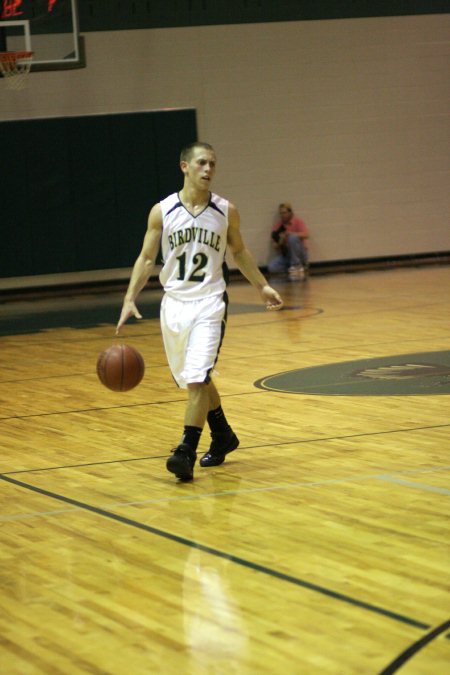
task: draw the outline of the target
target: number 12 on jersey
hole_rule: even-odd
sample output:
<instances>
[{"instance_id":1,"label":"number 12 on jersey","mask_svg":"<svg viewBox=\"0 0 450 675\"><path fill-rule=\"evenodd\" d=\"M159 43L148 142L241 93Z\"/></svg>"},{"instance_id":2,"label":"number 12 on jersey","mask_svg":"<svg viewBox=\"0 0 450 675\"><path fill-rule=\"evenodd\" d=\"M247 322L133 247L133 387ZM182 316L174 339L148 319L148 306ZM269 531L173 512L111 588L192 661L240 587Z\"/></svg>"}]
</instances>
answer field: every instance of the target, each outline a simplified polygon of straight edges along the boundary
<instances>
[{"instance_id":1,"label":"number 12 on jersey","mask_svg":"<svg viewBox=\"0 0 450 675\"><path fill-rule=\"evenodd\" d=\"M206 273L201 271L208 264L208 258L205 254L200 252L193 255L192 264L195 266L191 273L187 278L188 281L201 282L205 279ZM186 277L186 262L187 254L185 252L176 258L179 262L179 274L177 278L179 280L184 280ZM193 267L189 263L188 259L188 264L189 268Z\"/></svg>"}]
</instances>

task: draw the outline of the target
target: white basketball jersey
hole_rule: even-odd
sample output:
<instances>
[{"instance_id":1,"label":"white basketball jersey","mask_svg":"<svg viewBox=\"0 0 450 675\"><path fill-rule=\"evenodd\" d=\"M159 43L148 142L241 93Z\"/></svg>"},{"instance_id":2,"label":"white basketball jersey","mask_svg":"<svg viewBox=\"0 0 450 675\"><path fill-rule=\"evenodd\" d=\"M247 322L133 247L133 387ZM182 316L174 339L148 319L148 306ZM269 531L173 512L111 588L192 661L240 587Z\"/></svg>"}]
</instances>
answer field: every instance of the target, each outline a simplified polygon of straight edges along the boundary
<instances>
[{"instance_id":1,"label":"white basketball jersey","mask_svg":"<svg viewBox=\"0 0 450 675\"><path fill-rule=\"evenodd\" d=\"M163 226L161 243L162 249L163 265L159 278L167 294L175 298L192 300L223 293L226 287L227 268L224 261L227 242L228 218L228 201L211 192L209 203L199 215L193 216L181 202L177 192L160 201L163 219Z\"/></svg>"}]
</instances>

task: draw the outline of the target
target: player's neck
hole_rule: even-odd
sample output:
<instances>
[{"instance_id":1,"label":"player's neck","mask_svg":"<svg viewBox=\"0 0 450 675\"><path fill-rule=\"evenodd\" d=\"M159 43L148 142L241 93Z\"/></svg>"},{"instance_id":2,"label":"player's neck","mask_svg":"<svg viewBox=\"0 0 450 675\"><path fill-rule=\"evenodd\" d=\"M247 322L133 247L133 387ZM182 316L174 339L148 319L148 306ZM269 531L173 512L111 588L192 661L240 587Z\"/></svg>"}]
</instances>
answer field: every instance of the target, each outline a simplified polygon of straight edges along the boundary
<instances>
[{"instance_id":1,"label":"player's neck","mask_svg":"<svg viewBox=\"0 0 450 675\"><path fill-rule=\"evenodd\" d=\"M192 212L203 209L206 207L210 199L210 190L200 190L192 186L185 185L179 193L179 196L183 204Z\"/></svg>"}]
</instances>

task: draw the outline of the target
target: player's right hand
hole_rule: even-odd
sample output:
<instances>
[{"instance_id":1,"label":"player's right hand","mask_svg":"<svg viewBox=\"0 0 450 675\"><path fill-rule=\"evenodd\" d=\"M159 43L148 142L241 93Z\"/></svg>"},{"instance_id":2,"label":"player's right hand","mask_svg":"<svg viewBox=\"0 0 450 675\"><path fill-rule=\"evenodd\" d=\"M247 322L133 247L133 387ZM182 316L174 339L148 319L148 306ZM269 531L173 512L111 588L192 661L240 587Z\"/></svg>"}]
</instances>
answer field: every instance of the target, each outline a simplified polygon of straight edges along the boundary
<instances>
[{"instance_id":1,"label":"player's right hand","mask_svg":"<svg viewBox=\"0 0 450 675\"><path fill-rule=\"evenodd\" d=\"M116 335L119 335L121 328L125 323L131 316L135 316L136 319L142 319L142 316L133 301L129 301L125 300L123 305L121 314L118 323L116 327Z\"/></svg>"}]
</instances>

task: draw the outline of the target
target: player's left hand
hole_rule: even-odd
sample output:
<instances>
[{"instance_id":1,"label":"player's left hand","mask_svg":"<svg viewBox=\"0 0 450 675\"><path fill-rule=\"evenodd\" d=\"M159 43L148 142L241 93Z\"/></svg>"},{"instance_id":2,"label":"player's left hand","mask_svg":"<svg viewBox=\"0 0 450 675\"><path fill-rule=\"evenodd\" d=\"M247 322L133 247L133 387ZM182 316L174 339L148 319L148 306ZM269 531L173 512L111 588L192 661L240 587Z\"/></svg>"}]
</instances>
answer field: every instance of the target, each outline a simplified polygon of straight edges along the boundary
<instances>
[{"instance_id":1,"label":"player's left hand","mask_svg":"<svg viewBox=\"0 0 450 675\"><path fill-rule=\"evenodd\" d=\"M268 310L278 310L282 309L283 305L283 301L277 291L268 285L263 287L261 293L262 297Z\"/></svg>"}]
</instances>

